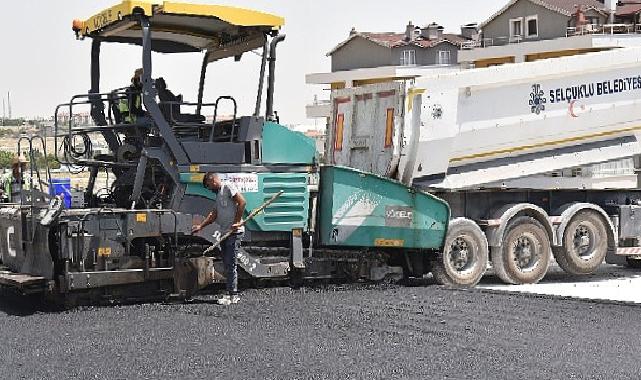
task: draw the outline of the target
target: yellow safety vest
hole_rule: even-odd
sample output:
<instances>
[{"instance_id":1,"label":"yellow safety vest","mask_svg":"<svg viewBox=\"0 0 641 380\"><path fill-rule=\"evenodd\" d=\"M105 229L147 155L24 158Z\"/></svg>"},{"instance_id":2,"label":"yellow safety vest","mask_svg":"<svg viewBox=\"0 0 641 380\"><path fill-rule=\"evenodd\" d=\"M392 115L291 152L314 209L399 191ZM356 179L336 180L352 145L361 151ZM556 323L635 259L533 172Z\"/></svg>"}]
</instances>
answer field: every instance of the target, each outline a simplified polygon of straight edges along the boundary
<instances>
[{"instance_id":1,"label":"yellow safety vest","mask_svg":"<svg viewBox=\"0 0 641 380\"><path fill-rule=\"evenodd\" d=\"M134 124L137 120L137 115L131 112L132 108L138 109L142 109L142 103L141 94L135 93L133 95L133 105L130 107L128 96L127 99L120 99L118 106L119 111L125 123Z\"/></svg>"},{"instance_id":2,"label":"yellow safety vest","mask_svg":"<svg viewBox=\"0 0 641 380\"><path fill-rule=\"evenodd\" d=\"M6 198L12 203L20 203L20 196L21 191L25 190L29 190L30 186L30 181L29 176L26 172L22 174L23 180L23 185L19 184L14 180L13 175L11 171L7 172L9 173L5 173L0 176L0 181Z\"/></svg>"}]
</instances>

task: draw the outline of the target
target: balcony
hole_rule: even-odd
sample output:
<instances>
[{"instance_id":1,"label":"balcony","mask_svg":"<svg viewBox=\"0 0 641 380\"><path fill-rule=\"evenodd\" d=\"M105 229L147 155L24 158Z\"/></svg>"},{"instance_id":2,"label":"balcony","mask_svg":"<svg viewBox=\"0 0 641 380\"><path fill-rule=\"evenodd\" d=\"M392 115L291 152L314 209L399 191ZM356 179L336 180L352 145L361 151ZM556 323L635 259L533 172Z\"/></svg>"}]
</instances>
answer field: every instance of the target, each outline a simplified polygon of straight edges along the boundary
<instances>
[{"instance_id":1,"label":"balcony","mask_svg":"<svg viewBox=\"0 0 641 380\"><path fill-rule=\"evenodd\" d=\"M608 24L600 25L591 24L578 27L567 27L565 36L558 36L557 38L591 35L607 36L608 35L637 35L641 34L641 25L627 24ZM540 39L529 40L520 35L510 36L502 36L487 38L483 38L477 41L468 41L462 44L462 49L465 50L498 46L503 46L533 41L543 41Z\"/></svg>"},{"instance_id":2,"label":"balcony","mask_svg":"<svg viewBox=\"0 0 641 380\"><path fill-rule=\"evenodd\" d=\"M319 118L325 118L330 117L331 113L331 104L329 100L317 100L312 104L306 105L306 117L310 119Z\"/></svg>"},{"instance_id":3,"label":"balcony","mask_svg":"<svg viewBox=\"0 0 641 380\"><path fill-rule=\"evenodd\" d=\"M578 27L568 27L566 30L566 37L570 37L580 35L589 35L593 34L602 35L611 35L634 34L641 34L641 25L627 24L612 24L598 25L591 24Z\"/></svg>"},{"instance_id":4,"label":"balcony","mask_svg":"<svg viewBox=\"0 0 641 380\"><path fill-rule=\"evenodd\" d=\"M620 48L641 48L641 25L623 24L607 24L603 25L588 25L581 27L568 27L563 35L555 38L545 39L524 39L517 36L512 38L504 37L485 38L465 44L458 54L458 62L465 66L471 64L477 67L482 67L483 62L489 62L493 64L529 62L529 61ZM482 66L477 66L480 62Z\"/></svg>"}]
</instances>

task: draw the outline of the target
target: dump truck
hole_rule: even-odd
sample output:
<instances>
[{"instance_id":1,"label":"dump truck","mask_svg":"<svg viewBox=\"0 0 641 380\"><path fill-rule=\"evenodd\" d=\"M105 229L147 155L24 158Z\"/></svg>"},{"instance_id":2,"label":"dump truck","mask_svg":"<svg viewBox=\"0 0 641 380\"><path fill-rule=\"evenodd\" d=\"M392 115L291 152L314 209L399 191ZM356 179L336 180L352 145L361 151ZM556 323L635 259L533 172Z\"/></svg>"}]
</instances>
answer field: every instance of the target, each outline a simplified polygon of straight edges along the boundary
<instances>
[{"instance_id":1,"label":"dump truck","mask_svg":"<svg viewBox=\"0 0 641 380\"><path fill-rule=\"evenodd\" d=\"M91 40L90 91L75 95L55 109L54 143L57 160L74 172L88 175L87 185L73 191L71 201L64 187L56 188L48 167L37 167L37 149L47 151L46 140L38 136L22 137L16 152L30 157L29 176L19 175L14 181L15 197L0 206L0 285L25 294L35 294L66 304L142 299L187 298L213 283L223 283L225 275L220 256L208 249L224 234L215 224L194 235L191 228L214 208L215 195L201 184L207 172L219 173L223 179L236 184L247 200L247 213L254 209L265 209L248 221L238 258L241 278L249 281L284 280L297 282L308 279L374 280L423 275L433 254L442 248L451 214L448 204L437 197L386 177L350 168L320 165L314 141L281 125L274 109L277 46L286 38L280 32L285 21L279 16L230 6L127 0L72 24L77 40ZM205 88L208 67L222 60L244 61L244 54L257 51L260 58L256 88L244 89L256 94L256 103L248 106L254 113L240 115L238 101L221 87ZM202 58L197 96L191 103L167 89L168 80L154 77L153 51L171 56L190 53ZM126 44L140 46L141 85L116 88L101 89L101 47L105 44ZM78 122L76 115L89 111L92 123ZM238 64L238 75L246 75L251 65ZM225 109L234 111L229 117L219 117Z\"/></svg>"},{"instance_id":2,"label":"dump truck","mask_svg":"<svg viewBox=\"0 0 641 380\"><path fill-rule=\"evenodd\" d=\"M631 161L639 174L641 115L641 49L625 48L587 54L493 67L472 69L331 91L332 112L327 132L326 163L354 168L399 181L418 190L435 195L449 204L452 217L443 249L431 263L431 270L439 283L455 285L471 285L478 282L489 266L507 284L535 283L544 277L553 257L562 269L574 275L593 273L603 261L641 267L641 221L636 217L641 210L641 183L632 175L632 181L595 184L594 179L578 176L562 176L563 171L580 172L581 168L624 160Z\"/></svg>"}]
</instances>

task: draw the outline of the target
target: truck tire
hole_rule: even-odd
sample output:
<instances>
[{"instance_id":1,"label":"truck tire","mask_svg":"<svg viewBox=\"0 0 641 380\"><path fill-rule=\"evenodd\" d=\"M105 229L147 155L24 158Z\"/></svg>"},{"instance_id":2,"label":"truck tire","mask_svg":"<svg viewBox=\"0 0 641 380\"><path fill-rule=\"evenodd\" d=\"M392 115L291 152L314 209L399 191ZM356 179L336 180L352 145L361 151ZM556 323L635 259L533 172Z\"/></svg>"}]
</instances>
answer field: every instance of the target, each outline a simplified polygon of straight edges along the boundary
<instances>
[{"instance_id":1,"label":"truck tire","mask_svg":"<svg viewBox=\"0 0 641 380\"><path fill-rule=\"evenodd\" d=\"M500 247L492 247L492 264L497 276L507 284L529 284L536 283L544 277L550 264L551 254L551 248L550 239L547 232L541 223L529 216L519 216L510 221L503 236Z\"/></svg>"},{"instance_id":2,"label":"truck tire","mask_svg":"<svg viewBox=\"0 0 641 380\"><path fill-rule=\"evenodd\" d=\"M553 249L554 256L558 264L565 272L576 275L587 274L593 273L602 263L607 253L608 247L608 242L607 227L599 215L593 212L587 211L583 211L576 214L567 226L563 238L562 245Z\"/></svg>"},{"instance_id":3,"label":"truck tire","mask_svg":"<svg viewBox=\"0 0 641 380\"><path fill-rule=\"evenodd\" d=\"M487 269L488 259L488 243L485 235L478 225L469 219L457 218L450 222L444 245L443 250L436 255L430 264L434 278L439 284L454 287L465 288L475 286L480 280Z\"/></svg>"}]
</instances>

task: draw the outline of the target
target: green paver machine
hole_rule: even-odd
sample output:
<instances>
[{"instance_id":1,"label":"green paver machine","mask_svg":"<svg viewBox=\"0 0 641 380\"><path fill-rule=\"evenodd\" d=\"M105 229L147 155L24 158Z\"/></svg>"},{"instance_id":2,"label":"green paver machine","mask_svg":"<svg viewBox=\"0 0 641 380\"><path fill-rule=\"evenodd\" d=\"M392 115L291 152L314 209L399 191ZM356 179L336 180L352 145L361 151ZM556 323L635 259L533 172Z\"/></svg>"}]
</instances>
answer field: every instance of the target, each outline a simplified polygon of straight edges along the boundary
<instances>
[{"instance_id":1,"label":"green paver machine","mask_svg":"<svg viewBox=\"0 0 641 380\"><path fill-rule=\"evenodd\" d=\"M239 258L242 279L310 279L378 280L397 275L421 276L429 270L426 258L442 247L450 212L446 202L393 181L350 169L318 165L314 140L280 125L273 109L277 45L285 38L279 32L284 19L268 14L234 7L171 2L124 1L84 21L74 21L73 28L78 39L91 38L91 88L87 94L74 95L68 103L57 106L54 138L57 157L62 164L88 173L88 184L69 208L36 183L23 191L19 202L0 206L0 254L7 270L0 273L0 284L28 293L43 293L67 300L181 296L186 297L214 282L223 282L224 274L219 258L202 254L222 233L215 224L194 235L191 226L214 207L214 195L201 185L205 172L215 172L237 185L246 197L249 212L282 190L282 195L248 223ZM239 61L243 54L262 49L255 113L245 116L237 114L236 99L226 94L206 102L205 81L208 65L229 57ZM201 54L203 58L197 99L190 103L168 91L164 81L154 77L152 52ZM122 43L142 46L141 85L105 91L100 89L100 48L103 43ZM83 106L89 108L92 122L83 124L76 117ZM228 118L218 117L221 104L233 105L234 113ZM112 179L106 188L98 188L104 174ZM266 91L265 114L261 113L262 93ZM143 111L131 118L137 105Z\"/></svg>"}]
</instances>

